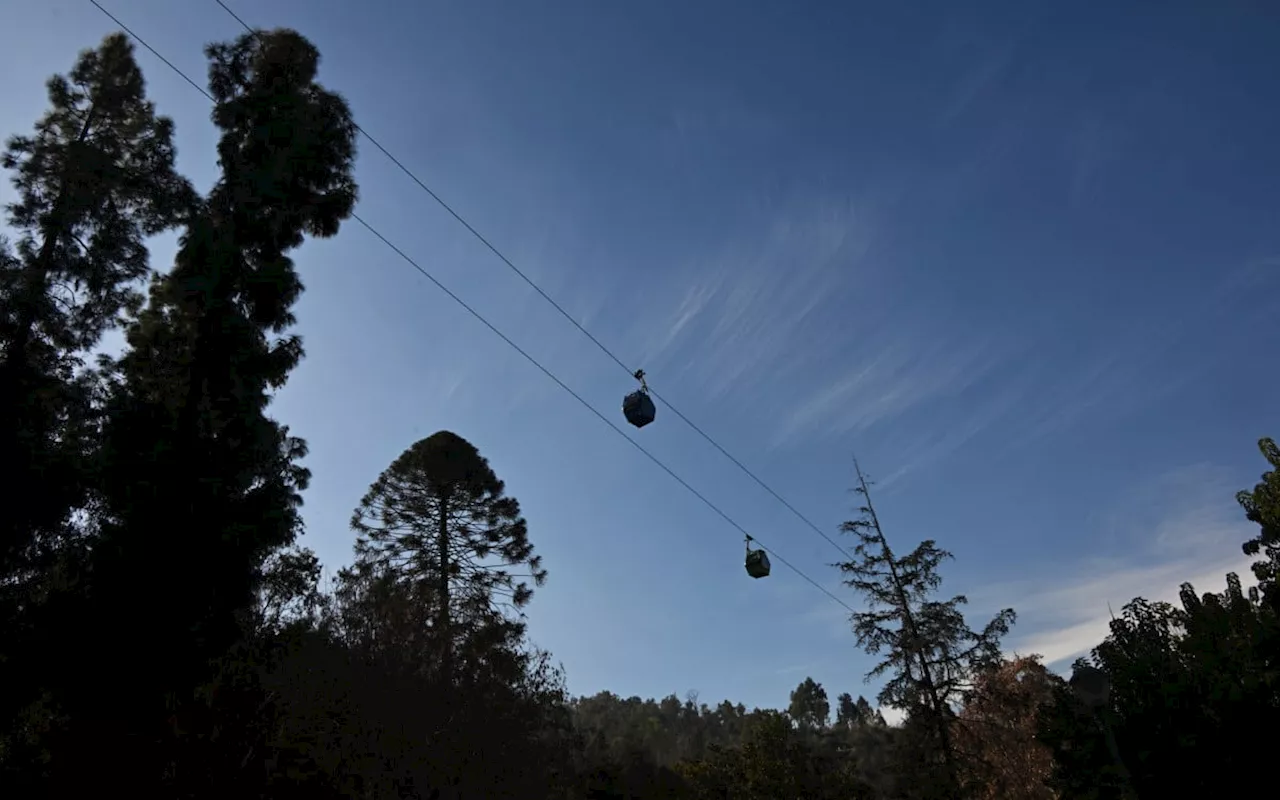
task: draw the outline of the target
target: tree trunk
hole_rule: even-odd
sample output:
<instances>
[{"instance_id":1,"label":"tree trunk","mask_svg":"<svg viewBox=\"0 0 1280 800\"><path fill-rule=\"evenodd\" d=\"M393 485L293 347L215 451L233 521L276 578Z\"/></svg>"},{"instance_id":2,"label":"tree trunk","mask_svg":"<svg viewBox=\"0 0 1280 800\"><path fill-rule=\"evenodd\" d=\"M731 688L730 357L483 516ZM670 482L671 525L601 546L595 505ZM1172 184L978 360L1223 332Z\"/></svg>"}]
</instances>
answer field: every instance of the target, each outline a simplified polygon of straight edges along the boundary
<instances>
[{"instance_id":1,"label":"tree trunk","mask_svg":"<svg viewBox=\"0 0 1280 800\"><path fill-rule=\"evenodd\" d=\"M446 682L451 684L453 680L453 646L451 629L449 567L449 533L448 524L449 498L445 493L439 500L438 506L439 520L438 539L437 543L440 573L438 579L438 625L441 644L441 672Z\"/></svg>"},{"instance_id":2,"label":"tree trunk","mask_svg":"<svg viewBox=\"0 0 1280 800\"><path fill-rule=\"evenodd\" d=\"M439 604L437 625L441 644L441 675L446 687L452 687L454 677L453 656L453 644L451 626L449 568L449 530L448 525L449 495L447 489L439 499L438 506L439 520L437 545L438 549L439 570L438 583L438 600ZM449 766L449 777L444 790L440 795L441 800L458 800L460 793L458 786L457 760ZM455 699L446 688L447 696L452 703ZM454 712L450 710L449 721L452 722Z\"/></svg>"}]
</instances>

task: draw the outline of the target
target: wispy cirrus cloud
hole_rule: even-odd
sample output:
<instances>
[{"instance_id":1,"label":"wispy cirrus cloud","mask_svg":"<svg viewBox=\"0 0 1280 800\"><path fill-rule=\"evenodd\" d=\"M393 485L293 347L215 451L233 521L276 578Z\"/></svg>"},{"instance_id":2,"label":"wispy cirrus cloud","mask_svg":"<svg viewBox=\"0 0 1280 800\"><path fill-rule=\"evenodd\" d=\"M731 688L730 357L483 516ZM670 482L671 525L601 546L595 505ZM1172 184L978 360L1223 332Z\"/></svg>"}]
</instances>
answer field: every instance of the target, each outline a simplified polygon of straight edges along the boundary
<instances>
[{"instance_id":1,"label":"wispy cirrus cloud","mask_svg":"<svg viewBox=\"0 0 1280 800\"><path fill-rule=\"evenodd\" d=\"M1225 330L1238 325L1239 270L1226 272L1221 289L1196 298L1195 305L1116 323L1106 332L1081 319L1060 318L1036 334L1024 332L1016 338L997 318L967 319L962 309L917 302L896 279L890 233L900 194L887 190L858 196L825 194L761 199L724 238L648 282L642 307L616 339L632 343L626 361L645 365L656 388L678 385L683 394L717 402L732 394L751 398L752 414L772 421L764 436L769 447L850 435L892 436L893 445L879 463L881 489L924 467L944 460L981 436L999 453L1019 449L1088 421L1125 415L1194 381L1210 362L1172 365L1179 348L1197 339L1206 325ZM893 425L911 413L910 425ZM1246 270L1256 283L1259 268Z\"/></svg>"},{"instance_id":2,"label":"wispy cirrus cloud","mask_svg":"<svg viewBox=\"0 0 1280 800\"><path fill-rule=\"evenodd\" d=\"M828 357L836 341L820 319L848 300L871 279L872 271L865 258L873 240L875 227L873 206L847 198L809 201L792 208L757 209L743 225L749 232L728 242L710 255L681 266L654 303L657 321L650 318L637 337L644 341L642 362L658 365L671 380L678 379L713 397L777 378L778 372L795 370L795 359L813 360ZM802 338L812 347L796 348Z\"/></svg>"},{"instance_id":3,"label":"wispy cirrus cloud","mask_svg":"<svg viewBox=\"0 0 1280 800\"><path fill-rule=\"evenodd\" d=\"M651 366L651 374L715 401L733 392L752 392L759 413L777 421L769 436L769 445L867 430L932 401L957 396L989 374L1016 350L1012 342L936 315L936 309L899 303L892 275L878 258L879 204L845 197L816 199L760 210L748 233L682 269L666 293L653 303L658 321L635 333L646 343L639 361ZM987 412L987 404L977 403L975 419Z\"/></svg>"},{"instance_id":4,"label":"wispy cirrus cloud","mask_svg":"<svg viewBox=\"0 0 1280 800\"><path fill-rule=\"evenodd\" d=\"M938 378L953 378L948 391L946 379L936 383L937 391L920 394L921 405L932 399L956 400L953 408L932 418L915 418L910 432L893 431L895 446L887 451L878 484L883 490L921 468L938 463L980 435L991 434L984 444L997 458L1088 423L1123 418L1200 381L1221 362L1210 359L1187 359L1186 354L1212 337L1222 341L1248 341L1265 321L1273 318L1277 304L1263 288L1272 285L1279 274L1280 259L1259 258L1227 271L1210 289L1183 308L1170 310L1157 318L1136 318L1108 333L1080 339L1076 347L1063 348L1060 342L1025 340L1023 346L999 348L997 339L974 365L959 359L961 379L949 374L944 366L935 373ZM848 421L844 430L864 430L867 426ZM846 404L837 411L858 410L857 404Z\"/></svg>"},{"instance_id":5,"label":"wispy cirrus cloud","mask_svg":"<svg viewBox=\"0 0 1280 800\"><path fill-rule=\"evenodd\" d=\"M1087 201L1089 193L1101 174L1109 159L1116 157L1120 135L1115 128L1094 115L1084 119L1070 129L1066 142L1067 156L1070 162L1070 177L1068 189L1069 200L1072 206L1077 206Z\"/></svg>"},{"instance_id":6,"label":"wispy cirrus cloud","mask_svg":"<svg viewBox=\"0 0 1280 800\"><path fill-rule=\"evenodd\" d=\"M1017 41L1011 40L993 48L988 47L986 54L982 57L978 58L967 68L962 71L954 89L939 109L939 123L944 126L949 125L962 116L975 102L978 98L993 87L1007 73L1016 52Z\"/></svg>"},{"instance_id":7,"label":"wispy cirrus cloud","mask_svg":"<svg viewBox=\"0 0 1280 800\"><path fill-rule=\"evenodd\" d=\"M974 338L968 341L906 332L873 337L851 353L852 367L804 401L787 416L777 434L779 440L805 435L839 435L867 429L934 399L958 395L983 378L1012 352L1010 347L990 337Z\"/></svg>"},{"instance_id":8,"label":"wispy cirrus cloud","mask_svg":"<svg viewBox=\"0 0 1280 800\"><path fill-rule=\"evenodd\" d=\"M785 132L785 123L771 115L754 109L749 101L738 93L735 87L688 84L679 86L675 97L671 98L671 107L658 132L665 141L685 148L691 153L723 143L725 135L732 135L737 143L745 140L760 141Z\"/></svg>"}]
</instances>

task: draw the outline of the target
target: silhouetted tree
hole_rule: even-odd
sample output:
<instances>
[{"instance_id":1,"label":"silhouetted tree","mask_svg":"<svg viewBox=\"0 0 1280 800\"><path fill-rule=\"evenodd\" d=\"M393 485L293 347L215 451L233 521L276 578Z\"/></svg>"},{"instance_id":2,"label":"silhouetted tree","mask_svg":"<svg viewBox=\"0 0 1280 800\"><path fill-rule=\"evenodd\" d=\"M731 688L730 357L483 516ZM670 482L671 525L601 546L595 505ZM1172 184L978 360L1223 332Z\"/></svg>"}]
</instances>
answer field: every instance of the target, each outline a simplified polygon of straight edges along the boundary
<instances>
[{"instance_id":1,"label":"silhouetted tree","mask_svg":"<svg viewBox=\"0 0 1280 800\"><path fill-rule=\"evenodd\" d=\"M849 728L863 723L860 710L850 694L846 692L839 695L837 699L836 727Z\"/></svg>"},{"instance_id":2,"label":"silhouetted tree","mask_svg":"<svg viewBox=\"0 0 1280 800\"><path fill-rule=\"evenodd\" d=\"M296 547L276 552L269 556L263 567L262 576L257 589L257 600L249 627L252 633L258 636L277 634L287 627L300 625L305 628L314 628L319 622L320 616L327 606L327 599L320 586L322 567L315 553L311 549Z\"/></svg>"},{"instance_id":3,"label":"silhouetted tree","mask_svg":"<svg viewBox=\"0 0 1280 800\"><path fill-rule=\"evenodd\" d=\"M837 699L837 713L836 726L844 728L854 728L858 726L871 725L885 726L886 722L880 709L873 709L865 697L860 695L855 702L849 693L842 693Z\"/></svg>"},{"instance_id":4,"label":"silhouetted tree","mask_svg":"<svg viewBox=\"0 0 1280 800\"><path fill-rule=\"evenodd\" d=\"M1272 438L1262 438L1258 444L1259 450L1271 468L1251 491L1240 491L1236 496L1237 501L1245 511L1248 519L1259 526L1258 534L1243 544L1243 552L1249 556L1262 556L1262 560L1255 563L1253 569L1263 595L1276 611L1280 611L1280 449Z\"/></svg>"},{"instance_id":5,"label":"silhouetted tree","mask_svg":"<svg viewBox=\"0 0 1280 800\"><path fill-rule=\"evenodd\" d=\"M1120 800L1129 796L1125 778L1118 768L1111 753L1096 710L1089 708L1064 680L1051 684L1049 698L1037 712L1037 737L1053 754L1052 774L1047 782L1058 797L1064 800ZM1078 659L1074 667L1089 666L1086 660Z\"/></svg>"},{"instance_id":6,"label":"silhouetted tree","mask_svg":"<svg viewBox=\"0 0 1280 800\"><path fill-rule=\"evenodd\" d=\"M192 210L198 199L190 184L174 172L173 123L155 113L128 39L121 33L108 35L99 47L81 52L71 72L48 79L50 108L36 124L34 135L9 138L2 161L11 172L18 199L7 207L9 227L17 233L17 254L0 256L0 463L6 464L7 497L0 519L0 579L10 580L16 572L43 564L37 537L56 537L72 511L84 505L86 440L94 431L88 416L92 383L75 379L83 354L97 343L104 330L116 324L119 312L140 305L137 283L150 269L143 238L175 226Z\"/></svg>"},{"instance_id":7,"label":"silhouetted tree","mask_svg":"<svg viewBox=\"0 0 1280 800\"><path fill-rule=\"evenodd\" d=\"M870 610L852 614L853 629L859 645L872 655L884 654L884 658L867 677L889 676L879 696L880 705L891 705L906 710L910 727L923 733L919 739L927 754L939 759L942 770L935 788L942 796L955 797L960 789L951 728L955 717L952 703L958 700L970 677L981 668L996 663L1000 657L999 642L1016 617L1011 609L1003 610L980 631L969 629L959 608L967 601L962 595L943 602L931 598L942 582L937 568L950 555L929 539L905 556L894 555L884 535L870 499L868 482L856 464L858 484L854 490L864 498L859 518L842 524L842 530L857 538L853 560L836 564L846 576L845 584L865 596Z\"/></svg>"},{"instance_id":8,"label":"silhouetted tree","mask_svg":"<svg viewBox=\"0 0 1280 800\"><path fill-rule=\"evenodd\" d=\"M1275 690L1274 668L1264 648L1270 623L1270 610L1245 595L1237 576L1231 574L1224 593L1199 596L1188 583L1181 588L1181 607L1135 598L1111 624L1109 636L1094 650L1093 661L1110 678L1109 702L1098 712L1098 726L1104 742L1110 729L1117 752L1113 771L1131 780L1133 792L1140 797L1180 792L1246 792L1250 778L1248 765L1266 757L1268 744L1253 733L1263 721L1277 719L1280 703Z\"/></svg>"},{"instance_id":9,"label":"silhouetted tree","mask_svg":"<svg viewBox=\"0 0 1280 800\"><path fill-rule=\"evenodd\" d=\"M830 707L825 688L808 676L791 692L788 713L792 719L802 728L813 731L825 728L829 715Z\"/></svg>"},{"instance_id":10,"label":"silhouetted tree","mask_svg":"<svg viewBox=\"0 0 1280 800\"><path fill-rule=\"evenodd\" d=\"M299 338L286 334L302 284L287 253L307 236L332 236L351 211L357 194L352 176L355 128L345 101L315 83L320 54L296 32L278 29L207 47L221 175L184 234L171 273L153 282L149 306L128 332L128 351L117 366L108 399L101 476L100 541L93 549L90 602L81 618L85 644L129 653L128 662L74 686L74 703L88 718L112 720L111 732L82 730L78 754L92 757L100 780L134 781L169 774L176 788L214 792L241 769L207 762L202 769L175 770L175 764L211 722L195 698L196 689L212 676L212 667L244 633L269 556L292 542L299 529L298 505L309 474L298 463L306 447L265 414L267 404L303 354ZM237 746L227 742L219 752L238 763ZM131 748L88 747L93 737ZM65 766L67 779L90 772ZM167 743L157 752L151 742Z\"/></svg>"},{"instance_id":11,"label":"silhouetted tree","mask_svg":"<svg viewBox=\"0 0 1280 800\"><path fill-rule=\"evenodd\" d=\"M129 332L130 351L122 359L118 384L109 403L107 462L109 474L106 537L116 555L111 564L125 576L132 570L119 562L142 548L158 548L186 561L181 594L196 604L180 613L216 653L235 638L233 614L250 606L267 557L294 539L299 529L298 506L308 475L297 463L306 447L265 414L266 405L303 355L299 338L282 334L294 320L290 308L303 288L287 252L301 244L305 235L332 236L354 205L354 125L344 100L314 83L320 56L305 38L283 29L209 47L210 88L215 98L214 121L223 130L218 149L222 175L184 237L173 270L153 285L151 304ZM183 531L179 549L170 532Z\"/></svg>"},{"instance_id":12,"label":"silhouetted tree","mask_svg":"<svg viewBox=\"0 0 1280 800\"><path fill-rule=\"evenodd\" d=\"M173 123L155 113L126 36L112 33L96 48L81 52L71 72L48 79L49 110L36 123L34 135L9 138L1 161L10 172L17 198L6 207L8 227L17 235L16 252L0 242L0 463L6 464L5 498L0 515L0 686L0 751L7 734L30 726L49 711L26 706L40 695L50 662L59 660L65 620L50 598L69 590L86 549L83 513L91 504L91 456L97 445L97 376L83 364L87 354L123 310L134 310L140 300L135 283L149 271L144 237L177 225L198 201L193 188L174 172Z\"/></svg>"},{"instance_id":13,"label":"silhouetted tree","mask_svg":"<svg viewBox=\"0 0 1280 800\"><path fill-rule=\"evenodd\" d=\"M488 796L535 797L573 772L565 743L571 732L563 691L545 656L525 647L522 611L547 574L532 546L517 500L504 495L505 486L471 443L444 430L412 445L377 478L353 514L352 525L358 533L355 564L341 572L331 614L336 632L361 660L411 683L433 701L423 713L420 754L437 765L419 774L417 785L434 787L444 798L478 793ZM505 753L501 758L476 764L471 752Z\"/></svg>"},{"instance_id":14,"label":"silhouetted tree","mask_svg":"<svg viewBox=\"0 0 1280 800\"><path fill-rule=\"evenodd\" d=\"M469 659L472 669L459 668L453 681L444 684L435 659L439 653L431 630L436 618L433 606L412 592L413 584L385 574L362 585L351 578L372 576L367 570L348 575L334 601L341 641L359 669L376 675L378 697L357 703L370 711L369 721L362 728L397 734L395 740L373 745L381 764L401 764L416 786L440 790L441 796L540 797L550 788L574 781L572 731L560 676L549 665L546 655L529 649L517 637L489 643L483 665ZM401 700L381 699L384 692L394 693ZM346 744L334 748L341 753L351 748ZM492 758L476 759L478 753L492 754Z\"/></svg>"},{"instance_id":15,"label":"silhouetted tree","mask_svg":"<svg viewBox=\"0 0 1280 800\"><path fill-rule=\"evenodd\" d=\"M529 601L533 592L526 578L541 586L547 575L534 551L516 499L504 495L504 485L473 445L450 431L442 431L412 445L378 477L353 514L352 527L358 531L356 569L399 581L434 610L432 631L442 674L452 681L455 657L460 649L469 661L481 660L523 633L523 627L514 617ZM513 572L511 567L524 567L527 572Z\"/></svg>"},{"instance_id":16,"label":"silhouetted tree","mask_svg":"<svg viewBox=\"0 0 1280 800\"><path fill-rule=\"evenodd\" d=\"M856 709L858 718L866 724L872 724L883 726L887 724L880 709L873 709L865 697L860 695L856 703Z\"/></svg>"},{"instance_id":17,"label":"silhouetted tree","mask_svg":"<svg viewBox=\"0 0 1280 800\"><path fill-rule=\"evenodd\" d=\"M1095 667L1110 681L1107 699L1098 709L1088 709L1068 692L1058 690L1043 719L1042 739L1054 749L1054 785L1064 798L1154 796L1193 794L1248 794L1252 767L1268 758L1269 740L1254 733L1280 718L1280 694L1277 690L1277 618L1274 597L1277 530L1276 498L1280 496L1280 454L1272 440L1262 439L1258 446L1272 468L1253 490L1236 495L1248 518L1260 526L1259 534L1244 544L1245 554L1263 556L1254 566L1262 591L1244 591L1237 575L1228 574L1226 592L1198 595L1189 583L1180 588L1180 606L1134 598L1111 623L1109 635L1094 650L1091 663L1081 660L1076 668Z\"/></svg>"}]
</instances>

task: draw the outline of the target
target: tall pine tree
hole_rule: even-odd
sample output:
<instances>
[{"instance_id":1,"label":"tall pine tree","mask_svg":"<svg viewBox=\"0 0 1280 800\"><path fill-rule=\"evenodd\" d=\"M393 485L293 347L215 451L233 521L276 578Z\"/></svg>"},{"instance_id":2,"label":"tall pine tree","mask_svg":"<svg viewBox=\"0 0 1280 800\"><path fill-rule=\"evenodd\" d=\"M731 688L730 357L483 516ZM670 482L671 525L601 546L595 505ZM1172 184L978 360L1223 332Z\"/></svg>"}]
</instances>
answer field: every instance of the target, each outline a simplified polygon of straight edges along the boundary
<instances>
[{"instance_id":1,"label":"tall pine tree","mask_svg":"<svg viewBox=\"0 0 1280 800\"><path fill-rule=\"evenodd\" d=\"M6 465L4 502L0 508L0 686L0 750L9 752L11 765L27 757L12 748L31 731L30 722L45 713L38 702L49 668L65 644L58 604L73 584L75 568L89 542L81 522L92 497L92 456L98 441L97 395L100 381L84 360L103 334L140 303L139 282L150 270L144 238L179 224L195 209L199 197L174 168L173 122L155 112L127 37L112 33L95 48L81 52L70 72L47 81L49 108L30 135L10 137L0 160L11 174L16 200L5 208L8 226L16 234L16 248L0 242L0 462Z\"/></svg>"},{"instance_id":2,"label":"tall pine tree","mask_svg":"<svg viewBox=\"0 0 1280 800\"><path fill-rule=\"evenodd\" d=\"M212 667L251 623L267 558L293 541L300 527L298 507L309 474L299 463L306 446L265 413L271 398L303 355L300 339L287 333L303 285L288 254L308 236L333 237L357 200L353 169L356 129L345 100L316 83L320 55L309 41L292 30L275 30L207 47L221 175L184 234L171 272L153 282L149 306L128 332L129 350L119 364L106 405L100 532L90 571L90 602L79 619L78 639L86 649L126 654L123 660L106 662L94 680L60 681L78 718L113 721L107 732L82 727L76 753L119 780L150 780L172 772L186 741L206 741L212 734L195 694ZM149 750L148 742L167 742L160 751ZM75 780L70 766L59 773Z\"/></svg>"},{"instance_id":3,"label":"tall pine tree","mask_svg":"<svg viewBox=\"0 0 1280 800\"><path fill-rule=\"evenodd\" d=\"M172 271L153 285L150 305L128 333L129 349L120 366L118 385L108 404L105 548L102 581L136 577L135 558L171 563L176 601L168 606L195 635L190 642L204 655L217 652L237 636L235 615L251 606L265 560L291 542L298 533L300 496L309 476L298 463L306 446L265 413L272 391L281 387L303 354L300 337L285 333L295 320L290 308L304 289L288 252L302 244L305 235L332 237L355 204L353 170L355 127L345 100L315 83L320 54L304 37L286 29L208 47L214 123L223 131L218 147L221 176L185 234Z\"/></svg>"},{"instance_id":4,"label":"tall pine tree","mask_svg":"<svg viewBox=\"0 0 1280 800\"><path fill-rule=\"evenodd\" d=\"M192 212L198 199L190 184L174 171L173 121L156 114L128 38L118 33L107 36L99 47L81 52L71 72L48 80L49 111L36 123L34 135L9 138L2 161L12 173L18 200L7 207L9 226L18 233L16 255L3 257L0 274L0 463L7 464L6 499L0 518L0 574L7 576L30 567L38 536L55 536L70 513L84 504L86 438L94 432L87 418L92 383L75 379L81 358L124 311L141 304L138 281L150 271L144 237L176 226Z\"/></svg>"},{"instance_id":5,"label":"tall pine tree","mask_svg":"<svg viewBox=\"0 0 1280 800\"><path fill-rule=\"evenodd\" d=\"M852 560L836 564L846 577L844 583L866 597L869 609L852 615L853 630L859 644L870 654L883 656L867 678L889 677L879 695L879 703L906 710L909 731L919 732L924 758L934 761L938 770L929 777L927 787L941 797L958 797L961 787L952 728L957 717L953 707L975 672L1000 660L999 641L1016 618L1012 609L1003 610L980 631L970 630L959 608L968 601L961 595L942 602L932 598L942 582L937 568L951 555L927 539L905 556L894 554L881 527L870 498L869 483L855 462L858 484L854 490L863 498L859 517L842 525L842 531L857 538Z\"/></svg>"}]
</instances>

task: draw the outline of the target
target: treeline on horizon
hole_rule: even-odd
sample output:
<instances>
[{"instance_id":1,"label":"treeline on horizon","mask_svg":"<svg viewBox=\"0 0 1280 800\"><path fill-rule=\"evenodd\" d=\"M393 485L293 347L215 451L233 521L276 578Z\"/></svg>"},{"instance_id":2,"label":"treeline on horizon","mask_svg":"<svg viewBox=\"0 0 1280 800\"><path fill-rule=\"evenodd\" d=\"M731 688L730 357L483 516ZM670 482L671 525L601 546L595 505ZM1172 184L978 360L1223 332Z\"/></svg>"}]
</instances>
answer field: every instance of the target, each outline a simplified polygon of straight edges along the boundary
<instances>
[{"instance_id":1,"label":"treeline on horizon","mask_svg":"<svg viewBox=\"0 0 1280 800\"><path fill-rule=\"evenodd\" d=\"M1259 584L1245 592L1232 574L1223 593L1200 594L1184 583L1179 605L1133 599L1067 681L1047 671L1036 656L1007 658L999 645L1016 618L1010 609L972 628L961 598L941 591L941 567L950 555L931 539L906 552L890 548L860 474L861 509L843 528L853 557L836 566L856 606L850 634L878 662L871 675L884 683L873 703L903 710L903 724L889 727L870 700L802 681L785 712L679 698L570 697L551 656L527 640L525 609L548 576L519 505L483 455L463 437L445 430L409 445L353 503L354 560L323 588L317 556L299 544L306 445L266 409L303 354L292 311L304 287L292 254L307 238L333 237L355 208L355 123L345 100L318 83L319 52L299 33L281 28L206 47L220 177L203 197L175 168L174 124L153 107L128 37L113 33L48 82L49 109L30 132L8 139L2 160L15 190L0 256L0 462L9 465L0 531L0 795L17 798L122 795L164 798L814 798L1157 798L1255 792L1278 729L1280 645L1280 451L1269 438L1259 444L1270 471L1236 498L1258 534L1244 544ZM151 265L146 239L165 231L181 232L177 255L162 272ZM108 331L123 331L127 346L116 358L93 354Z\"/></svg>"}]
</instances>

